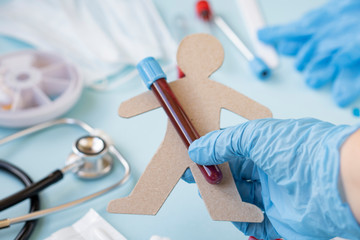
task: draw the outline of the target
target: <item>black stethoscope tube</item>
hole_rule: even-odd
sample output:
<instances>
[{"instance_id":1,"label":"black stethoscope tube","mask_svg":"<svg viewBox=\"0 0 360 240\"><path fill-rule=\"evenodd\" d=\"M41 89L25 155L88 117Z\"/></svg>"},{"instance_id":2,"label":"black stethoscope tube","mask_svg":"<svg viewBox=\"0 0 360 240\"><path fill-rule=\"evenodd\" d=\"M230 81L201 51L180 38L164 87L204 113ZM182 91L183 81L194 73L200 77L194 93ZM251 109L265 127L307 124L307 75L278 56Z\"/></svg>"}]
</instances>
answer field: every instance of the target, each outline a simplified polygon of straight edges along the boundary
<instances>
[{"instance_id":1,"label":"black stethoscope tube","mask_svg":"<svg viewBox=\"0 0 360 240\"><path fill-rule=\"evenodd\" d=\"M1 200L0 201L0 211L1 211L10 207L26 199L36 195L41 191L51 185L57 182L63 178L63 174L61 170L57 170L48 175L48 176L37 182L27 186L27 187L20 191Z\"/></svg>"},{"instance_id":2,"label":"black stethoscope tube","mask_svg":"<svg viewBox=\"0 0 360 240\"><path fill-rule=\"evenodd\" d=\"M30 186L33 182L29 176L23 171L17 167L5 161L1 160L0 161L0 169L1 169L16 177L18 179L26 186ZM35 227L36 226L37 220L28 220L15 238L15 240L24 240L29 239L29 238ZM40 203L39 196L36 194L30 198L30 206L29 213L40 210Z\"/></svg>"}]
</instances>

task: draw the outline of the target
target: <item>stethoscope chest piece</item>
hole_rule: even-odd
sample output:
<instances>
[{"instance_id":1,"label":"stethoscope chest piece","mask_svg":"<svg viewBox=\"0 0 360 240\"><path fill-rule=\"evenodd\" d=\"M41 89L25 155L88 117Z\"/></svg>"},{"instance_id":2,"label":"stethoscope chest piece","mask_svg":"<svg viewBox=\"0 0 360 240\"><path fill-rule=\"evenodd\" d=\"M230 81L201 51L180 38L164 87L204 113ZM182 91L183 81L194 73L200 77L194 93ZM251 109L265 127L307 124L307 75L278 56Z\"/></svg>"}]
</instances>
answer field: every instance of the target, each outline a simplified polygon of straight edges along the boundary
<instances>
[{"instance_id":1,"label":"stethoscope chest piece","mask_svg":"<svg viewBox=\"0 0 360 240\"><path fill-rule=\"evenodd\" d=\"M57 182L63 178L64 174L71 171L79 177L85 179L94 179L99 178L109 173L114 165L113 161L117 161L124 168L124 172L121 178L113 184L91 194L58 206L42 210L32 212L23 216L0 220L0 229L7 227L13 224L36 219L47 215L85 202L91 199L98 197L123 184L130 178L130 167L128 163L112 143L111 139L107 134L100 130L93 128L84 122L76 119L66 118L42 123L26 129L1 139L0 140L0 146L11 141L54 126L64 124L71 125L75 125L86 131L89 135L81 137L73 144L72 152L68 157L64 167L56 170L37 182L32 184L20 191L0 200L0 211L33 196L36 196L40 191Z\"/></svg>"},{"instance_id":2,"label":"stethoscope chest piece","mask_svg":"<svg viewBox=\"0 0 360 240\"><path fill-rule=\"evenodd\" d=\"M78 177L86 179L93 179L101 177L105 175L111 171L113 164L113 157L109 154L109 149L106 143L101 137L97 136L90 136L92 135L80 137L73 146L73 153L71 153L66 162L66 165L69 165L75 162L83 162L78 167L73 169L74 172Z\"/></svg>"}]
</instances>

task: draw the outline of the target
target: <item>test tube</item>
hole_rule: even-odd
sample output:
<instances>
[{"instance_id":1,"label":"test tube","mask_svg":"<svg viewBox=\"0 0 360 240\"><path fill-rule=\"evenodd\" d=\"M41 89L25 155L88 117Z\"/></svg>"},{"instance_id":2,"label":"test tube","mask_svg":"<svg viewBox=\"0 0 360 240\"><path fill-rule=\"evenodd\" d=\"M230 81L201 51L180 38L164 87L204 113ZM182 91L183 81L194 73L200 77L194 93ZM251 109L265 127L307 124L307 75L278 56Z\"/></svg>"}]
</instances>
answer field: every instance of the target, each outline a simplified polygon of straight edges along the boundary
<instances>
[{"instance_id":1,"label":"test tube","mask_svg":"<svg viewBox=\"0 0 360 240\"><path fill-rule=\"evenodd\" d=\"M166 113L186 147L187 149L192 142L199 138L200 136L197 132L181 106L179 102L174 94L171 89L166 80L166 76L157 61L153 57L149 57L142 60L137 66L137 68L143 80L146 85L154 94ZM222 179L222 175L221 171L218 166L214 165L205 166L201 165L197 165L207 181L211 184L218 184Z\"/></svg>"},{"instance_id":2,"label":"test tube","mask_svg":"<svg viewBox=\"0 0 360 240\"><path fill-rule=\"evenodd\" d=\"M213 22L224 34L234 45L240 52L248 62L252 71L259 79L263 80L268 78L271 74L271 70L262 59L258 57L251 51L249 49L243 42L234 32L224 20L224 19L219 16L215 15L213 16L209 3L205 0L197 1L196 9L198 16L203 20L207 22Z\"/></svg>"}]
</instances>

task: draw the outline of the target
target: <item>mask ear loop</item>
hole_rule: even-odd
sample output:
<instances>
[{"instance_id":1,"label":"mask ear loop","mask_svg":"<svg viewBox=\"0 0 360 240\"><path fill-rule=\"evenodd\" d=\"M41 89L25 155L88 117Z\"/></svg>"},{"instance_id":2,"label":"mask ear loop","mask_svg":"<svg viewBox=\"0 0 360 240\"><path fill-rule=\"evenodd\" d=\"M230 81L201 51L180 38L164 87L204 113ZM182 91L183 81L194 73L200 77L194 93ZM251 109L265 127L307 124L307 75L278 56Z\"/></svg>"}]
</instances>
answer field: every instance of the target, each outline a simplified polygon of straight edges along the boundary
<instances>
[{"instance_id":1,"label":"mask ear loop","mask_svg":"<svg viewBox=\"0 0 360 240\"><path fill-rule=\"evenodd\" d=\"M133 79L137 76L138 76L138 72L137 72L136 68L134 68L129 71L122 76L117 77L117 79L113 81L108 78L110 77L107 77L103 78L98 81L95 82L88 86L92 89L99 91L106 91L113 90Z\"/></svg>"}]
</instances>

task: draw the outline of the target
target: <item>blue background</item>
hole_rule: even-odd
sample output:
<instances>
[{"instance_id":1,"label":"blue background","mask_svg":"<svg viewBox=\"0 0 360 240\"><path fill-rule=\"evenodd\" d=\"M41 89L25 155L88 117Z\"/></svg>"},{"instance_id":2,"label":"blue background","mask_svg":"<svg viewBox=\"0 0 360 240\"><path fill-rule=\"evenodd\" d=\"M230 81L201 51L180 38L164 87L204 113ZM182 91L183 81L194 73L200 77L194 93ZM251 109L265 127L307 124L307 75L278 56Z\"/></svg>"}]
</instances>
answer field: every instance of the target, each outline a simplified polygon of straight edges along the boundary
<instances>
[{"instance_id":1,"label":"blue background","mask_svg":"<svg viewBox=\"0 0 360 240\"><path fill-rule=\"evenodd\" d=\"M202 201L198 195L196 185L190 185L180 181L156 216L148 216L113 214L106 212L107 202L128 195L161 142L165 133L166 117L162 110L158 109L130 119L124 119L117 116L117 109L121 102L146 91L139 77L111 91L100 92L84 88L81 98L77 103L64 117L78 118L110 134L121 152L130 163L132 170L132 178L126 185L101 197L71 209L42 218L39 222L31 239L42 239L61 228L71 225L89 210L93 208L128 239L148 239L153 235L165 236L174 240L189 239L248 239L228 222L218 222L212 221ZM316 91L306 87L302 75L293 69L294 59L281 57L279 66L274 72L272 78L265 82L257 80L250 71L245 60L219 32L212 32L223 44L225 51L225 60L223 66L211 78L240 92L268 107L273 113L274 118L291 118L312 117L338 124L354 124L359 122L359 118L352 116L352 108L360 105L359 101L346 108L338 108L330 97L330 86ZM80 130L67 126L62 126L22 139L0 147L0 157L22 167L34 180L38 180L57 168L61 168L70 151L73 141L84 133ZM72 200L100 189L116 181L121 173L121 168L116 168L111 176L95 181L81 181L71 174L67 175L61 182L41 193L42 208L47 208ZM305 1L297 0L275 0L269 1L261 0L260 3L268 25L285 23L298 18L308 10L324 3L324 0ZM156 4L167 25L172 29L176 16L181 15L192 21L196 21L194 14L194 0L171 1L155 0ZM212 1L213 9L227 21L246 43L249 43L235 0ZM22 188L17 181L2 172L0 178L0 198ZM28 47L22 43L2 37L0 41L0 51L4 53ZM28 201L0 213L0 218L15 217L27 212ZM221 127L233 125L245 120L227 111L222 111ZM17 224L0 232L0 239L12 239L23 224ZM13 129L0 128L0 138L17 131ZM175 77L175 73L169 73L170 79ZM200 29L193 29L194 33Z\"/></svg>"}]
</instances>

